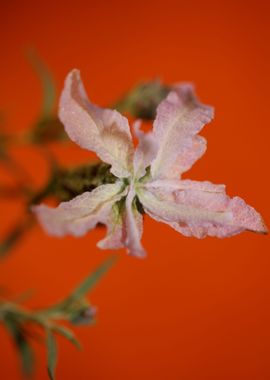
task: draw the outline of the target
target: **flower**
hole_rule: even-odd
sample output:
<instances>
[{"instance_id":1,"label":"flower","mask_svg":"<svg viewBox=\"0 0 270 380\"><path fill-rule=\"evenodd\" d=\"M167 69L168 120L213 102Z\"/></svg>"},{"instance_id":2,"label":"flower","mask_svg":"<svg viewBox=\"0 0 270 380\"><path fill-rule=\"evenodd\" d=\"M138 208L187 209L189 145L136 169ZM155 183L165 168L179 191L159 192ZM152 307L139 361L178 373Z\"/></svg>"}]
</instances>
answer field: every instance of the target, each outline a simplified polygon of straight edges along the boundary
<instances>
[{"instance_id":1,"label":"flower","mask_svg":"<svg viewBox=\"0 0 270 380\"><path fill-rule=\"evenodd\" d=\"M200 238L207 236L225 237L234 235L246 230L263 233L267 231L260 215L239 197L231 198L225 194L225 185L215 185L211 183L180 179L181 174L188 170L206 151L206 140L198 134L203 127L212 120L214 112L212 107L201 104L196 97L193 88L190 84L175 85L165 100L159 104L152 131L148 133L141 132L139 122L135 123L134 129L139 142L135 150L127 119L115 110L101 108L91 103L88 99L78 70L73 70L68 74L60 101L59 116L70 139L85 149L94 151L101 160L111 165L111 173L118 179L113 183L101 185L92 191L84 193L67 202L60 203L59 207L53 208L43 205L32 207L44 229L51 235L62 236L69 234L76 236L84 235L99 223L107 225L107 236L97 244L102 249L114 249L126 247L130 254L140 257L146 256L141 244L142 220L141 208L154 219L166 223L184 235Z\"/></svg>"}]
</instances>

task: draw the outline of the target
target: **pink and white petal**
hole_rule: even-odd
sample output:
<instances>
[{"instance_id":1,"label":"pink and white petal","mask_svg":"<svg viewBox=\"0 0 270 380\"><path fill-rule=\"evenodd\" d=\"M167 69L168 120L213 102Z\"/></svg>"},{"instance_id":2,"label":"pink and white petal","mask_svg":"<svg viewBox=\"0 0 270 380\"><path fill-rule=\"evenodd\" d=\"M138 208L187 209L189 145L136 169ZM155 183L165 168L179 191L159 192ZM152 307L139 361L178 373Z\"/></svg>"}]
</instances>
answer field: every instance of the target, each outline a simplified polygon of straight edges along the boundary
<instances>
[{"instance_id":1,"label":"pink and white petal","mask_svg":"<svg viewBox=\"0 0 270 380\"><path fill-rule=\"evenodd\" d=\"M207 192L221 193L225 193L225 185L221 184L214 184L208 181L199 181L187 180L169 179L163 180L160 179L156 180L150 181L144 184L145 189L151 190L155 192L159 191L163 194L169 194L174 195L174 192L184 190L199 190Z\"/></svg>"},{"instance_id":2,"label":"pink and white petal","mask_svg":"<svg viewBox=\"0 0 270 380\"><path fill-rule=\"evenodd\" d=\"M186 236L193 236L200 238L207 236L225 237L237 234L245 230L263 233L268 232L260 216L255 209L245 203L242 199L237 197L231 198L227 196L223 185L214 185L209 182L199 182L187 180L188 181L179 181L179 187L176 186L176 181L169 182L172 187L168 187L168 181L165 182L162 190L161 181L151 188L150 185L139 193L139 198L143 205L146 212L156 220L165 222L181 233Z\"/></svg>"},{"instance_id":3,"label":"pink and white petal","mask_svg":"<svg viewBox=\"0 0 270 380\"><path fill-rule=\"evenodd\" d=\"M170 92L166 99L159 104L157 111L157 116L154 122L153 133L155 139L159 146L157 154L151 165L151 174L154 179L161 178L178 178L180 174L189 169L197 159L199 159L205 151L206 147L205 139L197 136L203 126L211 121L215 112L212 107L201 104L198 100L196 96L192 85L188 84L175 86L174 90Z\"/></svg>"},{"instance_id":4,"label":"pink and white petal","mask_svg":"<svg viewBox=\"0 0 270 380\"><path fill-rule=\"evenodd\" d=\"M123 197L120 201L122 205L118 203L114 203L110 213L108 215L107 220L103 222L107 227L107 233L105 237L97 243L97 246L102 249L117 249L125 247L125 235L123 221L123 202L125 202L124 198L127 194L127 190L126 188L122 195Z\"/></svg>"},{"instance_id":5,"label":"pink and white petal","mask_svg":"<svg viewBox=\"0 0 270 380\"><path fill-rule=\"evenodd\" d=\"M33 206L32 210L36 215L41 225L48 234L54 236L63 236L69 234L75 236L82 236L92 229L99 223L104 223L108 220L108 216L111 212L113 204L119 200L123 195L122 184L120 181L114 184L110 184L102 185L90 192L86 192L76 197L70 201L60 203L58 207L54 208L45 205Z\"/></svg>"},{"instance_id":6,"label":"pink and white petal","mask_svg":"<svg viewBox=\"0 0 270 380\"><path fill-rule=\"evenodd\" d=\"M102 249L116 249L126 247L129 254L137 257L142 258L146 256L145 250L143 248L141 244L141 239L143 228L143 219L141 215L133 204L134 202L135 193L132 188L128 193L125 203L125 208L120 214L118 209L114 209L115 212L111 214L107 224L108 228L108 232L105 238L98 243L98 247Z\"/></svg>"},{"instance_id":7,"label":"pink and white petal","mask_svg":"<svg viewBox=\"0 0 270 380\"><path fill-rule=\"evenodd\" d=\"M179 203L171 199L171 194L166 200L166 196L161 198L152 192L145 189L139 192L139 198L143 206L145 211L150 213L156 215L165 221L170 222L191 222L196 221L196 223L201 223L210 220L215 223L228 223L232 220L232 216L231 212L218 212L196 207L193 207L187 204L183 203Z\"/></svg>"},{"instance_id":8,"label":"pink and white petal","mask_svg":"<svg viewBox=\"0 0 270 380\"><path fill-rule=\"evenodd\" d=\"M111 172L118 177L128 177L131 171L134 150L129 125L127 119L115 110L106 109L100 108L90 103L87 96L78 70L74 69L68 75L65 81L65 86L60 99L59 112L59 117L63 124L67 133L72 140L83 148L93 151L105 162L112 165Z\"/></svg>"},{"instance_id":9,"label":"pink and white petal","mask_svg":"<svg viewBox=\"0 0 270 380\"><path fill-rule=\"evenodd\" d=\"M106 236L96 244L101 249L119 249L125 247L124 235L124 231L122 218L116 222L112 220L112 219L111 215L108 215L108 222L106 222L106 224L108 228Z\"/></svg>"},{"instance_id":10,"label":"pink and white petal","mask_svg":"<svg viewBox=\"0 0 270 380\"><path fill-rule=\"evenodd\" d=\"M148 132L146 133L140 129L141 121L137 120L133 125L134 134L138 139L139 143L135 150L134 159L134 169L135 177L139 178L143 177L146 172L145 170L151 163L155 157L157 153L158 147L157 141L156 141L152 132Z\"/></svg>"},{"instance_id":11,"label":"pink and white petal","mask_svg":"<svg viewBox=\"0 0 270 380\"><path fill-rule=\"evenodd\" d=\"M143 229L143 218L142 216L134 205L134 201L135 193L132 187L128 193L126 200L126 206L125 213L123 221L126 235L125 238L125 245L127 248L129 254L138 257L142 258L146 256L145 250L142 246L141 242L141 238Z\"/></svg>"},{"instance_id":12,"label":"pink and white petal","mask_svg":"<svg viewBox=\"0 0 270 380\"><path fill-rule=\"evenodd\" d=\"M166 176L168 178L179 178L179 173L181 174L189 170L197 160L201 158L206 151L207 147L207 142L205 138L199 135L195 135L188 143L188 139L185 144L183 144L181 148L181 152L177 155L176 159L168 169Z\"/></svg>"}]
</instances>

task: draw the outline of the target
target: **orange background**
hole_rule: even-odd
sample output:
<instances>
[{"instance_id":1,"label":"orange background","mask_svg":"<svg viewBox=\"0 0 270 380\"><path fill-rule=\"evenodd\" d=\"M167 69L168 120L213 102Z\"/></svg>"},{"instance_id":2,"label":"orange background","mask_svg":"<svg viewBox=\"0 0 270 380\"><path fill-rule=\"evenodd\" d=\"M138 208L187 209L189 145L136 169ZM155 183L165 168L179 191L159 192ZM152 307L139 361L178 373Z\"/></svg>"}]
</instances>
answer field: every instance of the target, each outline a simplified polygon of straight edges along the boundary
<instances>
[{"instance_id":1,"label":"orange background","mask_svg":"<svg viewBox=\"0 0 270 380\"><path fill-rule=\"evenodd\" d=\"M2 0L1 5L1 86L0 103L7 116L7 125L9 129L26 130L38 114L41 96L38 80L23 55L23 47L34 46L53 72L60 92L65 75L73 67L80 68L91 99L101 105L110 103L138 81L160 76L166 83L193 80L202 101L216 106L216 120L202 132L208 140L208 152L185 177L201 180L208 179L215 183L226 183L229 195L239 195L261 212L269 227L270 223L269 180L269 90L270 86L269 67L269 1L249 1L113 1L36 1ZM92 293L91 300L99 309L97 326L76 328L76 332L84 347L82 353L60 338L60 358L57 373L57 379L102 380L164 380L265 380L270 378L269 237L248 233L224 240L208 238L202 241L181 236L167 226L146 218L143 241L148 253L147 260L137 260L119 252L120 260ZM110 253L98 250L94 245L105 232L99 229L78 240L70 237L63 239L50 238L37 226L0 266L1 285L8 288L13 295L31 288L37 289L30 304L38 306L54 302L67 293L100 262ZM13 347L5 331L0 328L0 380L16 380L21 378ZM16 148L13 153L29 171L35 183L41 185L46 175L46 166L36 149ZM69 164L86 161L89 155L73 145L54 149L62 163ZM21 204L1 202L1 232L7 231L18 215ZM45 351L42 346L35 346L38 356L35 379L46 380Z\"/></svg>"}]
</instances>

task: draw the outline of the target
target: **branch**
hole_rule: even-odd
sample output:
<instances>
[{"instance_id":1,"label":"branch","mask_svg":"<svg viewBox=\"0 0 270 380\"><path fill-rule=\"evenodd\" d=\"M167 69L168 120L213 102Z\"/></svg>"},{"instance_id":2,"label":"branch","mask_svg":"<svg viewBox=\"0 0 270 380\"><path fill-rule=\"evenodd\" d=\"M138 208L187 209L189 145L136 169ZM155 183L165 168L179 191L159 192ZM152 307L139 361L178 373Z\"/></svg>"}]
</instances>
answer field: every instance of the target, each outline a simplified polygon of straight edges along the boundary
<instances>
[{"instance_id":1,"label":"branch","mask_svg":"<svg viewBox=\"0 0 270 380\"><path fill-rule=\"evenodd\" d=\"M31 310L16 303L4 299L0 299L0 323L3 323L9 331L20 356L23 372L27 375L31 375L33 371L34 361L34 354L31 347L31 340L36 337L41 337L38 335L33 335L34 328L36 327L46 335L46 343L48 355L48 372L50 379L56 379L54 374L57 358L57 347L56 335L61 335L68 340L78 348L80 348L80 344L77 340L72 330L63 325L63 322L68 322L74 325L86 325L93 324L95 320L96 308L90 305L85 296L100 280L109 270L116 260L116 256L111 256L106 260L80 284L75 289L70 295L63 300L49 307L36 310Z\"/></svg>"}]
</instances>

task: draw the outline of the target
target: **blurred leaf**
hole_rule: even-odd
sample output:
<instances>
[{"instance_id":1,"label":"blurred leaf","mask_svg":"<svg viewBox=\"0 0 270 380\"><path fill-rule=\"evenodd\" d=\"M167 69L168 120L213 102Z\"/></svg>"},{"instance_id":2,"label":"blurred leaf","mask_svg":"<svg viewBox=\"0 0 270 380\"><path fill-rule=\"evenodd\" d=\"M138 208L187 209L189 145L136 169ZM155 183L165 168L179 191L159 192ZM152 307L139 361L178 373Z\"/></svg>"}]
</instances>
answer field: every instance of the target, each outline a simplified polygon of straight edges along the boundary
<instances>
[{"instance_id":1,"label":"blurred leaf","mask_svg":"<svg viewBox=\"0 0 270 380\"><path fill-rule=\"evenodd\" d=\"M62 326L57 326L53 328L55 332L56 332L63 336L67 339L74 345L79 349L81 349L81 347L80 343L76 338L74 335L73 331L69 330L69 329Z\"/></svg>"},{"instance_id":2,"label":"blurred leaf","mask_svg":"<svg viewBox=\"0 0 270 380\"><path fill-rule=\"evenodd\" d=\"M0 258L2 258L7 255L10 251L20 240L24 235L27 230L32 226L34 219L30 216L24 220L13 227L13 228L8 234L5 238L0 244Z\"/></svg>"},{"instance_id":3,"label":"blurred leaf","mask_svg":"<svg viewBox=\"0 0 270 380\"><path fill-rule=\"evenodd\" d=\"M115 262L117 258L115 255L111 256L106 260L92 273L76 288L68 298L68 300L71 299L77 299L82 297L91 289L95 286L98 282L108 271Z\"/></svg>"},{"instance_id":4,"label":"blurred leaf","mask_svg":"<svg viewBox=\"0 0 270 380\"><path fill-rule=\"evenodd\" d=\"M41 115L40 119L46 119L52 115L56 98L56 90L54 80L52 75L46 65L39 56L35 50L32 48L27 50L27 56L32 66L38 75L42 85L43 93L43 101L41 109Z\"/></svg>"},{"instance_id":5,"label":"blurred leaf","mask_svg":"<svg viewBox=\"0 0 270 380\"><path fill-rule=\"evenodd\" d=\"M55 371L57 360L57 345L56 340L51 330L47 330L46 335L47 356L47 365L48 373L50 380L55 380Z\"/></svg>"},{"instance_id":6,"label":"blurred leaf","mask_svg":"<svg viewBox=\"0 0 270 380\"><path fill-rule=\"evenodd\" d=\"M5 159L6 153L6 142L7 138L5 133L3 129L3 128L5 117L4 113L1 109L0 111L0 159Z\"/></svg>"},{"instance_id":7,"label":"blurred leaf","mask_svg":"<svg viewBox=\"0 0 270 380\"><path fill-rule=\"evenodd\" d=\"M11 186L1 186L0 184L0 198L13 198L29 196L29 194L31 190L25 186L21 185Z\"/></svg>"},{"instance_id":8,"label":"blurred leaf","mask_svg":"<svg viewBox=\"0 0 270 380\"><path fill-rule=\"evenodd\" d=\"M20 356L22 367L23 372L24 374L29 376L33 373L34 355L32 349L27 340L24 333L22 328L19 323L14 321L14 320L6 318L4 321L14 340L15 344Z\"/></svg>"},{"instance_id":9,"label":"blurred leaf","mask_svg":"<svg viewBox=\"0 0 270 380\"><path fill-rule=\"evenodd\" d=\"M62 124L59 119L54 116L50 116L52 117L42 119L35 125L34 129L30 132L29 137L30 141L34 143L49 143L55 141L62 141L67 140L67 135Z\"/></svg>"},{"instance_id":10,"label":"blurred leaf","mask_svg":"<svg viewBox=\"0 0 270 380\"><path fill-rule=\"evenodd\" d=\"M57 312L65 313L67 319L72 318L72 315L74 303L83 298L85 294L95 286L98 282L108 271L115 262L118 256L112 255L106 260L92 273L68 296L63 300L56 304L43 311L50 315L51 315Z\"/></svg>"},{"instance_id":11,"label":"blurred leaf","mask_svg":"<svg viewBox=\"0 0 270 380\"><path fill-rule=\"evenodd\" d=\"M34 289L29 289L24 292L15 297L14 296L13 302L18 303L16 304L20 304L30 299L35 294L36 290Z\"/></svg>"},{"instance_id":12,"label":"blurred leaf","mask_svg":"<svg viewBox=\"0 0 270 380\"><path fill-rule=\"evenodd\" d=\"M34 359L33 353L29 342L31 338L40 337L33 334L33 327L37 326L45 329L47 353L47 367L50 380L55 380L55 372L57 361L57 342L54 334L59 334L68 340L80 350L80 344L76 338L72 330L57 324L60 320L72 322L76 324L80 324L91 323L94 319L96 308L90 306L88 301L84 296L88 291L94 287L101 278L110 268L117 258L114 254L108 258L92 273L63 301L47 309L29 310L19 306L13 302L2 300L0 306L1 312L0 319L6 326L10 332L13 338L21 358L23 370L25 374L30 375L33 369Z\"/></svg>"},{"instance_id":13,"label":"blurred leaf","mask_svg":"<svg viewBox=\"0 0 270 380\"><path fill-rule=\"evenodd\" d=\"M114 108L121 112L125 112L129 113L134 117L146 120L153 120L156 115L156 111L157 107L161 101L165 99L168 94L170 90L170 86L163 85L159 79L141 83L140 83L133 88L112 106L111 108Z\"/></svg>"},{"instance_id":14,"label":"blurred leaf","mask_svg":"<svg viewBox=\"0 0 270 380\"><path fill-rule=\"evenodd\" d=\"M15 179L16 177L17 182L23 184L27 183L27 185L32 182L32 178L24 168L24 167L19 164L17 160L16 160L6 151L1 151L1 148L0 151L0 158L2 161L2 163L14 177Z\"/></svg>"},{"instance_id":15,"label":"blurred leaf","mask_svg":"<svg viewBox=\"0 0 270 380\"><path fill-rule=\"evenodd\" d=\"M24 373L27 375L31 375L33 372L34 355L32 349L29 344L27 340L21 335L19 342L19 344L17 341L17 345L20 352L22 364L23 373Z\"/></svg>"},{"instance_id":16,"label":"blurred leaf","mask_svg":"<svg viewBox=\"0 0 270 380\"><path fill-rule=\"evenodd\" d=\"M78 324L91 322L94 318L96 309L90 306L88 302L84 297L87 292L94 287L101 278L109 269L115 261L117 257L115 255L110 257L106 260L92 273L63 301L50 308L33 311L18 307L16 303L2 301L2 307L0 319L5 323L15 342L21 358L23 370L25 374L32 374L34 359L31 347L28 341L35 336L32 333L32 326L36 325L45 328L47 353L47 363L48 373L50 380L55 380L55 372L57 360L57 342L54 334L59 334L67 339L78 348L80 348L80 344L74 335L73 331L61 325L55 324L58 320L67 320ZM31 323L31 330L25 328Z\"/></svg>"},{"instance_id":17,"label":"blurred leaf","mask_svg":"<svg viewBox=\"0 0 270 380\"><path fill-rule=\"evenodd\" d=\"M0 113L0 128L1 130L4 124L5 118L5 114L3 110L1 108Z\"/></svg>"}]
</instances>

